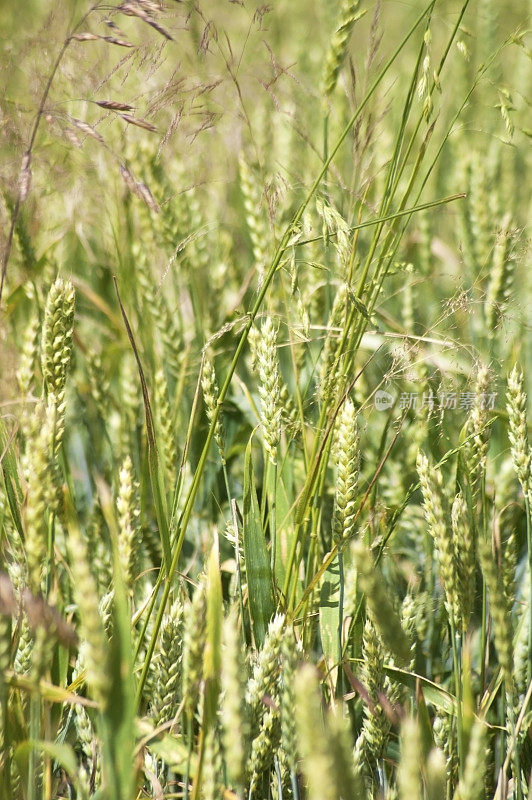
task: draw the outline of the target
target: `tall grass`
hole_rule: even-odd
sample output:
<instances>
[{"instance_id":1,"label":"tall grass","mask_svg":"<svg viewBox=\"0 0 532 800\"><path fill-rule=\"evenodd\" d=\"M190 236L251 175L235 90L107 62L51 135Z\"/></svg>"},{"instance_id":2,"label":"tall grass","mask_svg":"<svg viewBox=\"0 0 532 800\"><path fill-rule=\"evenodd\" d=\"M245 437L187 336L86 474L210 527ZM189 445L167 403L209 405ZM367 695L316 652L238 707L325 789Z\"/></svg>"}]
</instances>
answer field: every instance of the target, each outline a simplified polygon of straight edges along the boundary
<instances>
[{"instance_id":1,"label":"tall grass","mask_svg":"<svg viewBox=\"0 0 532 800\"><path fill-rule=\"evenodd\" d=\"M523 8L490 0L396 4L278 2L274 7L137 1L110 5L80 1L68 7L50 2L8 3L0 13L6 78L2 98L2 382L0 525L0 800L187 798L378 800L523 800L530 796L532 661L532 455L528 435L527 209L529 44Z\"/></svg>"}]
</instances>

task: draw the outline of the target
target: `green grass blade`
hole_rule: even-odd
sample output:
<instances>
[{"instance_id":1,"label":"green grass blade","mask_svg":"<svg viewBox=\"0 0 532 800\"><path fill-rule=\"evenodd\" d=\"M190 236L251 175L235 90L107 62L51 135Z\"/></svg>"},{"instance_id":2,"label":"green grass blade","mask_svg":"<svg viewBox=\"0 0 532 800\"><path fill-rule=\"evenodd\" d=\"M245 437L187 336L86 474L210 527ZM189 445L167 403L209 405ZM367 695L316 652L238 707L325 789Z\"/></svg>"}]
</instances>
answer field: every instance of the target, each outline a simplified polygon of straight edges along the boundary
<instances>
[{"instance_id":1,"label":"green grass blade","mask_svg":"<svg viewBox=\"0 0 532 800\"><path fill-rule=\"evenodd\" d=\"M243 534L244 556L248 588L248 597L253 634L256 645L259 649L264 641L268 625L275 609L272 577L269 557L261 521L260 509L257 496L251 455L252 445L251 437L245 451L244 482L243 515Z\"/></svg>"}]
</instances>

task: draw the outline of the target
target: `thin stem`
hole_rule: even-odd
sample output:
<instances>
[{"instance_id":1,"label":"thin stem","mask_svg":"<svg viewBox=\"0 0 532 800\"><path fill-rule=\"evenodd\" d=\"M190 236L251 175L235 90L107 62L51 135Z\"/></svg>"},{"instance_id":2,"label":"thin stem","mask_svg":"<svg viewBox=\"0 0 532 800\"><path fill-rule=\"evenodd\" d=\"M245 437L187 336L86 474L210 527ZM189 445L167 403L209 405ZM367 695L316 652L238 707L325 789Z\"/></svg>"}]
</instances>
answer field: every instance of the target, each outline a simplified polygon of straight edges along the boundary
<instances>
[{"instance_id":1,"label":"thin stem","mask_svg":"<svg viewBox=\"0 0 532 800\"><path fill-rule=\"evenodd\" d=\"M528 647L527 674L527 680L529 683L532 678L532 527L530 495L528 490L525 495L526 524L528 556L529 586L528 610L529 614Z\"/></svg>"},{"instance_id":2,"label":"thin stem","mask_svg":"<svg viewBox=\"0 0 532 800\"><path fill-rule=\"evenodd\" d=\"M451 631L453 660L454 682L456 698L457 716L457 746L458 752L459 774L461 776L463 772L464 765L463 742L463 727L462 704L462 681L461 658L462 649L461 646L461 634L455 628L454 620L451 617Z\"/></svg>"},{"instance_id":3,"label":"thin stem","mask_svg":"<svg viewBox=\"0 0 532 800\"><path fill-rule=\"evenodd\" d=\"M292 768L290 772L291 786L292 788L293 800L300 800L299 787L297 776L297 774L293 768Z\"/></svg>"},{"instance_id":4,"label":"thin stem","mask_svg":"<svg viewBox=\"0 0 532 800\"><path fill-rule=\"evenodd\" d=\"M339 656L342 660L343 648L343 627L344 605L344 592L345 588L344 579L344 566L343 551L341 546L339 546L338 551L339 579L338 627L338 638ZM337 691L340 698L343 694L343 669L340 668L338 674L338 680Z\"/></svg>"},{"instance_id":5,"label":"thin stem","mask_svg":"<svg viewBox=\"0 0 532 800\"><path fill-rule=\"evenodd\" d=\"M278 466L277 460L273 466L273 495L271 499L270 520L271 553L270 555L271 563L271 569L272 575L275 575L276 549L277 543L276 509L277 478L278 476Z\"/></svg>"}]
</instances>

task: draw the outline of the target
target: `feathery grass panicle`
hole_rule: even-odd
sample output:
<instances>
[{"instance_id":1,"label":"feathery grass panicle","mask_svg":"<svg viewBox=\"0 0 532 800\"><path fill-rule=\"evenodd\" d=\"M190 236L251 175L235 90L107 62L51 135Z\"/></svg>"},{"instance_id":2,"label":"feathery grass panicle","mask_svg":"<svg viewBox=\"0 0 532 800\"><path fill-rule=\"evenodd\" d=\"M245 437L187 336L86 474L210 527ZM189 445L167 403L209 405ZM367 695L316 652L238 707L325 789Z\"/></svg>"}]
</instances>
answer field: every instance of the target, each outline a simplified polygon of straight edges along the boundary
<instances>
[{"instance_id":1,"label":"feathery grass panicle","mask_svg":"<svg viewBox=\"0 0 532 800\"><path fill-rule=\"evenodd\" d=\"M522 487L525 497L532 497L532 457L528 440L526 410L527 398L524 389L524 378L521 370L516 364L508 377L507 390L507 408L509 420L508 432L514 466L518 479Z\"/></svg>"},{"instance_id":2,"label":"feathery grass panicle","mask_svg":"<svg viewBox=\"0 0 532 800\"><path fill-rule=\"evenodd\" d=\"M333 523L333 536L336 543L348 540L354 536L354 526L355 508L358 486L359 456L359 443L354 405L348 397L343 405L335 432L335 443L334 456L337 472L337 482Z\"/></svg>"},{"instance_id":3,"label":"feathery grass panicle","mask_svg":"<svg viewBox=\"0 0 532 800\"><path fill-rule=\"evenodd\" d=\"M460 590L458 584L458 572L456 563L455 548L449 533L444 505L443 479L440 471L429 464L427 457L420 452L417 461L418 473L423 494L425 515L437 556L444 591L445 603L448 615L456 630L460 630L462 626L461 613Z\"/></svg>"},{"instance_id":4,"label":"feathery grass panicle","mask_svg":"<svg viewBox=\"0 0 532 800\"><path fill-rule=\"evenodd\" d=\"M430 119L433 108L433 103L430 90L429 92L430 82L431 63L430 48L432 38L430 29L426 29L424 36L424 41L426 50L426 54L423 60L422 65L421 77L420 77L417 88L417 94L419 99L423 104L423 115L427 121Z\"/></svg>"},{"instance_id":5,"label":"feathery grass panicle","mask_svg":"<svg viewBox=\"0 0 532 800\"><path fill-rule=\"evenodd\" d=\"M400 665L410 662L411 655L410 649L411 644L390 601L382 575L374 564L370 551L361 541L355 541L352 546L352 554L356 563L359 589L365 594L367 609L382 638L384 644Z\"/></svg>"},{"instance_id":6,"label":"feathery grass panicle","mask_svg":"<svg viewBox=\"0 0 532 800\"><path fill-rule=\"evenodd\" d=\"M140 508L138 494L138 485L134 479L132 462L129 454L124 460L120 469L118 494L116 502L118 514L118 552L125 584L129 593L133 594L135 580L137 576L137 568L141 534L139 521L140 515Z\"/></svg>"},{"instance_id":7,"label":"feathery grass panicle","mask_svg":"<svg viewBox=\"0 0 532 800\"><path fill-rule=\"evenodd\" d=\"M517 0L465 0L451 16L440 3L372 3L373 20L360 19L370 5L356 0L268 4L123 0L112 13L81 3L71 23L66 3L33 2L31 13L17 0L2 0L0 44L10 95L0 98L0 193L9 197L0 217L6 235L0 278L5 324L1 325L0 568L11 576L15 599L0 597L0 800L169 798L193 800L402 800L493 800L498 775L513 800L530 800L527 692L531 675L532 458L526 420L525 376L514 370L508 382L508 416L494 406L496 379L510 371L526 322L526 271L516 269L526 246L527 29ZM162 500L150 461L139 365L150 388ZM384 377L397 389L397 404L384 412L372 400ZM483 779L475 716L483 714L489 754ZM43 28L56 56L45 76L38 69ZM163 558L159 529L167 523L173 563ZM77 663L73 638L56 639L54 627L81 634ZM250 465L257 428L263 457ZM219 551L205 545L222 530Z\"/></svg>"}]
</instances>

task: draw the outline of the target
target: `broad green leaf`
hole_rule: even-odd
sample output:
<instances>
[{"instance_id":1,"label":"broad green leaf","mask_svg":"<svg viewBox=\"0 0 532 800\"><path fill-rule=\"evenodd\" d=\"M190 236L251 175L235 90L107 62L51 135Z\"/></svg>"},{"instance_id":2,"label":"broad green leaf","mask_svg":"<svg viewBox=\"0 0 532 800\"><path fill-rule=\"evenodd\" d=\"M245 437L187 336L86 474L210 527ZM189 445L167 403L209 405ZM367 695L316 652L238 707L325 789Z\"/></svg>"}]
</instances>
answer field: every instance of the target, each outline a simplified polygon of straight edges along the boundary
<instances>
[{"instance_id":1,"label":"broad green leaf","mask_svg":"<svg viewBox=\"0 0 532 800\"><path fill-rule=\"evenodd\" d=\"M1 464L7 498L13 521L18 532L22 539L24 539L23 528L20 513L20 507L23 495L21 489L16 461L11 445L13 434L9 432L3 420L0 419L0 454Z\"/></svg>"},{"instance_id":2,"label":"broad green leaf","mask_svg":"<svg viewBox=\"0 0 532 800\"><path fill-rule=\"evenodd\" d=\"M28 740L23 742L16 748L14 756L18 765L25 764L32 749L40 753L47 755L63 768L71 778L75 779L77 775L78 769L75 755L71 746L67 744L59 744L52 742L37 740Z\"/></svg>"},{"instance_id":3,"label":"broad green leaf","mask_svg":"<svg viewBox=\"0 0 532 800\"><path fill-rule=\"evenodd\" d=\"M293 484L292 475L292 460L286 457L280 465L277 475L277 483L274 487L274 470L269 469L268 474L269 485L268 490L268 497L272 499L275 491L276 546L275 565L275 580L279 586L283 586L285 578L287 560L290 552L295 531L293 517L293 499L291 488Z\"/></svg>"},{"instance_id":4,"label":"broad green leaf","mask_svg":"<svg viewBox=\"0 0 532 800\"><path fill-rule=\"evenodd\" d=\"M417 708L418 712L417 716L420 735L420 739L423 751L424 758L426 759L430 751L434 746L434 742L432 730L432 726L424 696L424 690L419 680L416 689Z\"/></svg>"},{"instance_id":5,"label":"broad green leaf","mask_svg":"<svg viewBox=\"0 0 532 800\"><path fill-rule=\"evenodd\" d=\"M272 579L268 552L261 523L261 516L255 486L255 482L251 456L252 437L251 436L246 448L245 459L243 511L243 534L244 556L248 586L249 606L254 638L256 645L260 650L264 641L268 625L275 609Z\"/></svg>"},{"instance_id":6,"label":"broad green leaf","mask_svg":"<svg viewBox=\"0 0 532 800\"><path fill-rule=\"evenodd\" d=\"M339 624L339 601L340 587L338 558L334 559L324 574L320 591L319 610L319 627L323 653L328 669L331 670L334 683L336 683L337 666L341 659L340 645L338 628Z\"/></svg>"},{"instance_id":7,"label":"broad green leaf","mask_svg":"<svg viewBox=\"0 0 532 800\"><path fill-rule=\"evenodd\" d=\"M72 692L59 686L53 685L43 680L40 680L37 688L35 681L25 676L16 674L9 671L5 673L6 683L25 692L29 695L38 692L40 697L47 702L71 705L81 705L92 708L98 708L97 703ZM84 676L80 675L76 685L82 685Z\"/></svg>"},{"instance_id":8,"label":"broad green leaf","mask_svg":"<svg viewBox=\"0 0 532 800\"><path fill-rule=\"evenodd\" d=\"M409 672L396 667L387 666L384 670L389 676L416 692L417 683L418 681L423 691L424 698L433 705L448 714L455 714L456 708L456 700L454 696L438 685L428 679L413 672Z\"/></svg>"}]
</instances>

